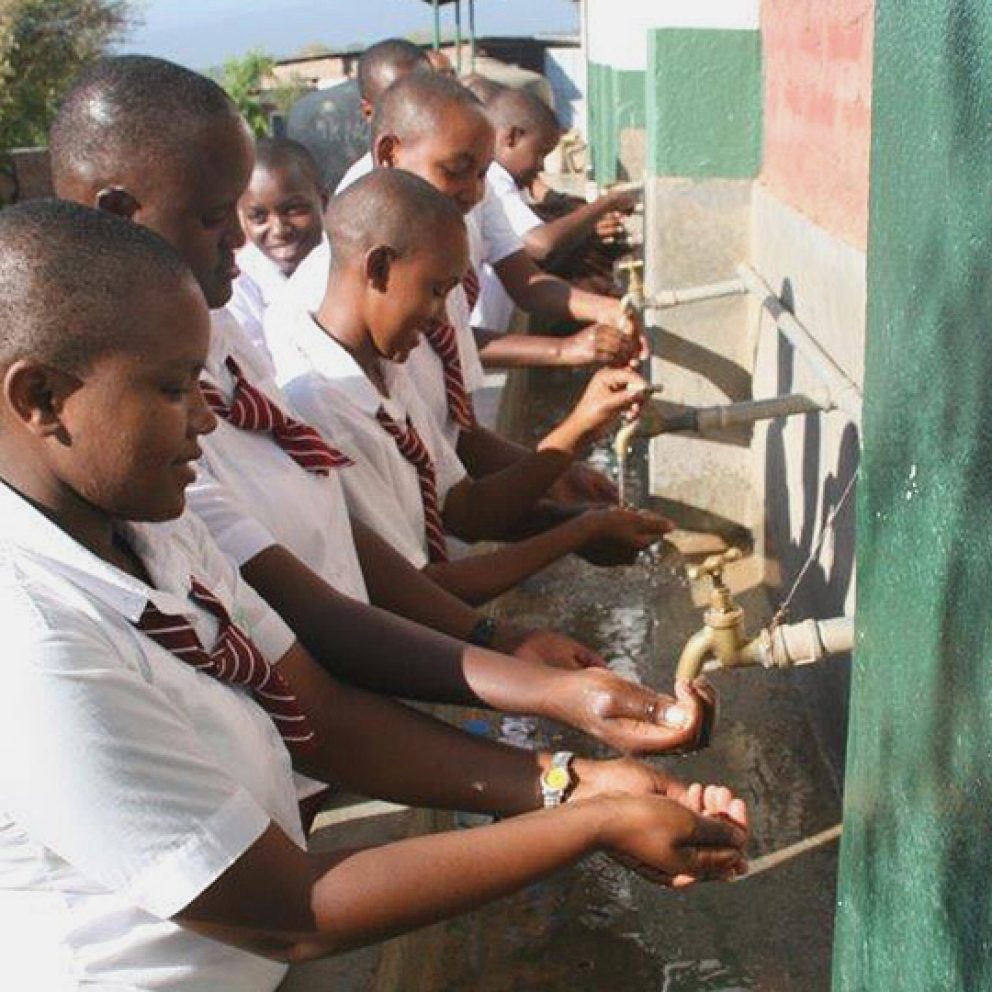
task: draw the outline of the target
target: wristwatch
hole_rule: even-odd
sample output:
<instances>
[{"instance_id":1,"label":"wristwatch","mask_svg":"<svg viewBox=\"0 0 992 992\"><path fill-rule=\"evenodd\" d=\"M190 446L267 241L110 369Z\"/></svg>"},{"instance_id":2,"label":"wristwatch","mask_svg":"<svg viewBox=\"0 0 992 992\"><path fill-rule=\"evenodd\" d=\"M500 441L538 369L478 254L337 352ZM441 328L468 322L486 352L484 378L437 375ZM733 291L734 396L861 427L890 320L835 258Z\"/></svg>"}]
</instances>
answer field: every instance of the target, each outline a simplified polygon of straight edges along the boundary
<instances>
[{"instance_id":1,"label":"wristwatch","mask_svg":"<svg viewBox=\"0 0 992 992\"><path fill-rule=\"evenodd\" d=\"M560 805L565 801L566 795L575 784L571 766L575 756L573 752L565 751L559 751L554 754L549 768L541 775L540 782L544 808L552 808Z\"/></svg>"},{"instance_id":2,"label":"wristwatch","mask_svg":"<svg viewBox=\"0 0 992 992\"><path fill-rule=\"evenodd\" d=\"M468 643L479 647L490 648L494 642L496 637L498 624L495 618L486 616L478 620L469 633L466 639Z\"/></svg>"}]
</instances>

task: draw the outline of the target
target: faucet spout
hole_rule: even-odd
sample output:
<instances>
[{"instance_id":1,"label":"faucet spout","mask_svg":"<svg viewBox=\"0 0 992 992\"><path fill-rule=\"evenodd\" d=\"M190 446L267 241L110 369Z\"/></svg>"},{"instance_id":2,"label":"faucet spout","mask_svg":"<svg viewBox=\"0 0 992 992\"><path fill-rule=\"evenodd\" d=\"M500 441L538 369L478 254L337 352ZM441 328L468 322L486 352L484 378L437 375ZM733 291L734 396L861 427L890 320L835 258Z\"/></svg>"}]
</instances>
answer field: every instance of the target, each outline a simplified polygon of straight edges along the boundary
<instances>
[{"instance_id":1,"label":"faucet spout","mask_svg":"<svg viewBox=\"0 0 992 992\"><path fill-rule=\"evenodd\" d=\"M676 680L691 681L699 676L703 672L704 665L713 652L713 631L708 627L704 627L691 636L686 643L680 656L676 671Z\"/></svg>"}]
</instances>

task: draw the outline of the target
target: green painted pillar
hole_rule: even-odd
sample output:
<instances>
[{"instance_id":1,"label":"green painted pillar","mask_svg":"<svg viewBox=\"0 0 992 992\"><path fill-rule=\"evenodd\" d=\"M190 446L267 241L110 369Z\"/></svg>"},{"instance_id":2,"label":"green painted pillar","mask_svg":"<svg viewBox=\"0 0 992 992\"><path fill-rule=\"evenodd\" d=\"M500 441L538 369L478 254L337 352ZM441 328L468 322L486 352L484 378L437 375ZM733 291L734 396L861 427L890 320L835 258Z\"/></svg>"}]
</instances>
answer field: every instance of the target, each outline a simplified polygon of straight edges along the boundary
<instances>
[{"instance_id":1,"label":"green painted pillar","mask_svg":"<svg viewBox=\"0 0 992 992\"><path fill-rule=\"evenodd\" d=\"M992 434L992 5L987 0L877 0L876 13L864 442L858 525L858 644L854 666L833 988L837 992L983 992L992 986Z\"/></svg>"}]
</instances>

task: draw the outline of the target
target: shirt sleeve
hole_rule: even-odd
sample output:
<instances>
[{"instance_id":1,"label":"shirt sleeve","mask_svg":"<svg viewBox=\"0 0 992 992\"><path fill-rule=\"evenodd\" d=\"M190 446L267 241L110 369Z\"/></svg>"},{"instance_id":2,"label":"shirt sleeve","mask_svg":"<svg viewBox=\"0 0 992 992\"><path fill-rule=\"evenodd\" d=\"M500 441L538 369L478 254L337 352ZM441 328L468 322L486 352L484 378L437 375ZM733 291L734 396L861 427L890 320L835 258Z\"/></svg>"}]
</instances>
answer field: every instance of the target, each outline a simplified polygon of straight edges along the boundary
<instances>
[{"instance_id":1,"label":"shirt sleeve","mask_svg":"<svg viewBox=\"0 0 992 992\"><path fill-rule=\"evenodd\" d=\"M197 731L144 670L136 633L110 628L82 610L68 609L52 594L46 599L16 591L5 597L6 643L18 663L5 667L5 689L0 695L0 750L9 757L20 754L21 759L0 761L0 804L37 842L74 866L82 875L162 919L174 916L226 871L263 834L271 819L246 790L225 774L200 744Z\"/></svg>"},{"instance_id":2,"label":"shirt sleeve","mask_svg":"<svg viewBox=\"0 0 992 992\"><path fill-rule=\"evenodd\" d=\"M498 206L505 216L507 223L516 235L521 239L530 231L543 224L542 220L526 202L520 190L515 189L504 194L498 198Z\"/></svg>"},{"instance_id":3,"label":"shirt sleeve","mask_svg":"<svg viewBox=\"0 0 992 992\"><path fill-rule=\"evenodd\" d=\"M483 251L483 261L493 266L524 248L523 243L520 237L514 230L502 206L502 201L488 183L480 214Z\"/></svg>"},{"instance_id":4,"label":"shirt sleeve","mask_svg":"<svg viewBox=\"0 0 992 992\"><path fill-rule=\"evenodd\" d=\"M206 456L198 462L196 482L187 489L187 499L190 507L205 524L217 545L240 567L277 542L271 532L247 512L236 496L211 473Z\"/></svg>"}]
</instances>

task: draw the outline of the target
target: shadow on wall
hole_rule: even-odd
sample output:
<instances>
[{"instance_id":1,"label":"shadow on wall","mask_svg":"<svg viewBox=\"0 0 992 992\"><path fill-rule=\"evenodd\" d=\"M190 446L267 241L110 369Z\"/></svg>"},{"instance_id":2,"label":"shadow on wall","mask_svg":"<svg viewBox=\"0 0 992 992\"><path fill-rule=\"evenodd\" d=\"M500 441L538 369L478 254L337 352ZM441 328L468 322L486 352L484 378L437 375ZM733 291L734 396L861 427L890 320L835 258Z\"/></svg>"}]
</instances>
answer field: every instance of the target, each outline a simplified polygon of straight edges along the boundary
<instances>
[{"instance_id":1,"label":"shadow on wall","mask_svg":"<svg viewBox=\"0 0 992 992\"><path fill-rule=\"evenodd\" d=\"M770 550L777 556L784 582L779 596L784 597L810 555L831 515L839 508L846 485L859 467L860 437L857 426L850 422L843 430L835 465L827 467L822 463L822 413L804 415L801 463L801 505L796 516L787 473L786 419L773 420L768 430L765 463L765 529ZM853 491L834 519L832 540L833 554L829 569L819 560L812 564L798 589L790 610L790 620L842 617L854 573L856 501ZM829 757L838 784L842 776L847 730L847 706L850 672L849 658L831 660L793 672L810 707L810 716ZM778 334L777 395L795 392L796 349L782 334ZM779 294L786 308L792 313L794 304L791 284L786 279Z\"/></svg>"}]
</instances>

